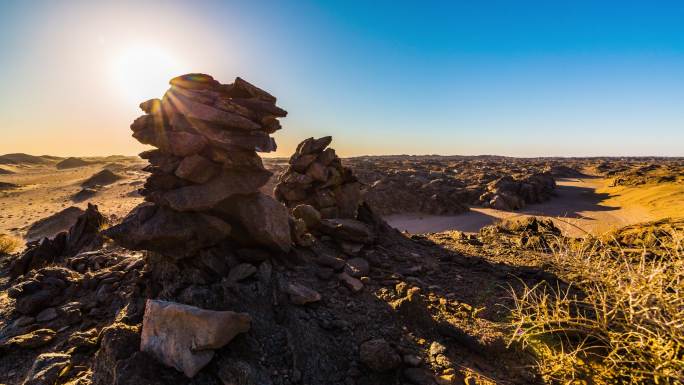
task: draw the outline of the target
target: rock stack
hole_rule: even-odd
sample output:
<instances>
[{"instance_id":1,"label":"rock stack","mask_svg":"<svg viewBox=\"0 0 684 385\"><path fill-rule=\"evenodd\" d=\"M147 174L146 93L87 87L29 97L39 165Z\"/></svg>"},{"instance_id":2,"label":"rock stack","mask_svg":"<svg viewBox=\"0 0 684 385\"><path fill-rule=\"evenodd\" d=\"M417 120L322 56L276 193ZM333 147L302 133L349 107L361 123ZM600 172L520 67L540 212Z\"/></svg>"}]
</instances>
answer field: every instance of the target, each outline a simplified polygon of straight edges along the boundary
<instances>
[{"instance_id":1,"label":"rock stack","mask_svg":"<svg viewBox=\"0 0 684 385\"><path fill-rule=\"evenodd\" d=\"M139 155L151 163L146 169L150 174L141 192L147 202L138 207L126 217L122 223L109 229L105 234L127 248L151 250L176 258L182 258L227 240L266 247L279 251L288 251L291 243L287 209L271 198L257 191L269 180L271 173L265 169L257 152L270 152L276 149L275 140L268 135L281 128L278 118L286 116L287 112L276 106L276 97L238 77L232 84L222 84L205 74L187 74L170 80L171 87L162 98L145 101L139 107L146 113L132 122L133 137L142 143L157 147Z\"/></svg>"},{"instance_id":2,"label":"rock stack","mask_svg":"<svg viewBox=\"0 0 684 385\"><path fill-rule=\"evenodd\" d=\"M317 209L320 213L322 218L357 218L358 208L362 201L361 185L348 167L344 167L332 148L327 148L333 137L327 136L318 139L310 138L300 143L289 161L290 166L280 178L274 192L275 197L289 207L293 208L301 204L307 204Z\"/></svg>"},{"instance_id":3,"label":"rock stack","mask_svg":"<svg viewBox=\"0 0 684 385\"><path fill-rule=\"evenodd\" d=\"M288 169L281 175L273 195L290 209L292 216L291 221L292 237L296 244L306 247L313 245L315 239L325 235L332 238L344 248L356 250L351 254L357 253L363 246L375 241L374 227L385 223L371 211L363 202L362 185L354 175L351 169L342 165L340 158L336 156L334 149L326 147L333 141L329 135L318 139L308 138L299 144L295 153L290 157Z\"/></svg>"}]
</instances>

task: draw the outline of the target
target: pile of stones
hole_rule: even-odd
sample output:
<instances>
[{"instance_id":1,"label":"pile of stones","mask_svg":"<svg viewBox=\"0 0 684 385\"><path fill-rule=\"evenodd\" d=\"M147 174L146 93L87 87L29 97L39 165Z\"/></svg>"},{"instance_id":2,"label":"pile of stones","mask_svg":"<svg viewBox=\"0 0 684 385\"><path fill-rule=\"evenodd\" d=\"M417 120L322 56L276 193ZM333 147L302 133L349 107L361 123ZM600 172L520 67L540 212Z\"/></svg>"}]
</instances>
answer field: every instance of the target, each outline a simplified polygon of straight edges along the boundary
<instances>
[{"instance_id":1,"label":"pile of stones","mask_svg":"<svg viewBox=\"0 0 684 385\"><path fill-rule=\"evenodd\" d=\"M307 204L317 209L323 218L356 218L362 198L361 184L357 180L350 168L343 166L340 159L332 148L327 148L333 137L327 136L317 139L309 138L300 143L289 161L289 168L280 177L274 192L275 197L289 207L294 207L300 204Z\"/></svg>"},{"instance_id":2,"label":"pile of stones","mask_svg":"<svg viewBox=\"0 0 684 385\"><path fill-rule=\"evenodd\" d=\"M257 152L270 152L276 149L275 141L269 135L281 128L278 118L286 116L287 112L277 106L274 96L238 77L232 84L222 84L205 74L188 74L171 79L170 88L161 99L154 99L141 103L140 107L146 114L136 119L131 126L133 137L142 143L157 147L139 155L151 163L145 170L151 173L140 192L147 202L134 210L122 223L107 230L106 235L125 247L134 250L150 250L179 259L196 254L200 250L228 241L249 245L262 246L277 251L289 251L291 242L287 209L272 198L259 192L259 188L266 184L272 174L265 169Z\"/></svg>"}]
</instances>

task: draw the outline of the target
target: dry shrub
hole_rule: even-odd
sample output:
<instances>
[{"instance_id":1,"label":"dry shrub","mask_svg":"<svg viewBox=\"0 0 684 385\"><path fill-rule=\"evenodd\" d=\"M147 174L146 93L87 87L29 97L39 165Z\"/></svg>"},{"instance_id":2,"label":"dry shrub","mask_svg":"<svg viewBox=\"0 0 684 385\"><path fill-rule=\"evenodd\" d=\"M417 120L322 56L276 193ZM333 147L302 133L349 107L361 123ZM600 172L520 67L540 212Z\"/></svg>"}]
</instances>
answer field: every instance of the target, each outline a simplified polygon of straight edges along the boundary
<instances>
[{"instance_id":1,"label":"dry shrub","mask_svg":"<svg viewBox=\"0 0 684 385\"><path fill-rule=\"evenodd\" d=\"M0 234L0 255L9 254L16 252L21 246L21 241L16 238L6 234Z\"/></svg>"},{"instance_id":2,"label":"dry shrub","mask_svg":"<svg viewBox=\"0 0 684 385\"><path fill-rule=\"evenodd\" d=\"M616 232L608 239L567 240L553 251L557 273L561 279L570 283L568 287L554 287L544 282L513 294L515 305L512 310L512 330L511 343L520 343L534 353L538 360L539 370L547 382L565 384L680 384L684 378L684 236L682 223L673 226L669 221L665 223L646 224L641 233L632 226L627 232ZM633 241L637 239L642 241L624 244L625 235Z\"/></svg>"}]
</instances>

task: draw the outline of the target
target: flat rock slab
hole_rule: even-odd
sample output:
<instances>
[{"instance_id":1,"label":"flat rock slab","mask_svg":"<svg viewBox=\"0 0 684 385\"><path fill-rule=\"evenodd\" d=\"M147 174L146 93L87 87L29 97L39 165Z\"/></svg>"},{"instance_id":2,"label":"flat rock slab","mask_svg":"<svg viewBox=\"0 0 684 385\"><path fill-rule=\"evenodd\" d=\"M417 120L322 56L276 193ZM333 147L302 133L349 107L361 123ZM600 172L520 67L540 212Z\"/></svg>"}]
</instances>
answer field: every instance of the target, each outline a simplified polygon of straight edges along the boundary
<instances>
[{"instance_id":1,"label":"flat rock slab","mask_svg":"<svg viewBox=\"0 0 684 385\"><path fill-rule=\"evenodd\" d=\"M224 170L221 174L205 184L188 186L167 192L163 196L163 200L168 206L177 211L200 211L209 210L213 208L222 201L235 195L253 193L269 181L271 173L264 170Z\"/></svg>"},{"instance_id":2,"label":"flat rock slab","mask_svg":"<svg viewBox=\"0 0 684 385\"><path fill-rule=\"evenodd\" d=\"M238 334L246 332L250 329L251 317L245 313L237 313L230 311L218 311L206 310L191 306L177 303L158 300L147 300L143 321L140 350L149 353L159 361L184 373L187 377L192 378L205 366L210 362L213 357L215 349L219 349L227 344Z\"/></svg>"}]
</instances>

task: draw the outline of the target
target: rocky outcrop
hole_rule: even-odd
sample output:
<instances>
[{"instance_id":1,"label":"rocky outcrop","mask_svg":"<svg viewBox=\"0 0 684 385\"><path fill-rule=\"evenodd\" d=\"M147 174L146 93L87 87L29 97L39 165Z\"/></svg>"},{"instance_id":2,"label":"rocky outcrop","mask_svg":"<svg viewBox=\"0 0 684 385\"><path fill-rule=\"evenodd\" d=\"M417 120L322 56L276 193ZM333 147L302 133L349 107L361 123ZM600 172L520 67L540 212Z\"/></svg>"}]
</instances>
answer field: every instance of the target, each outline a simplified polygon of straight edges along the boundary
<instances>
[{"instance_id":1,"label":"rocky outcrop","mask_svg":"<svg viewBox=\"0 0 684 385\"><path fill-rule=\"evenodd\" d=\"M27 273L29 270L41 267L63 259L69 256L73 256L82 251L87 251L95 249L101 246L103 242L100 232L107 222L106 218L99 212L96 205L88 204L87 210L76 219L76 223L66 232L59 233L53 238L44 238L40 241L29 243L25 252L13 262L11 269L12 275L15 277Z\"/></svg>"},{"instance_id":2,"label":"rocky outcrop","mask_svg":"<svg viewBox=\"0 0 684 385\"><path fill-rule=\"evenodd\" d=\"M281 251L288 251L291 243L289 224L285 208L271 198L260 193L258 189L268 182L271 173L265 169L257 152L270 152L276 149L275 141L269 135L281 128L278 118L286 116L286 112L274 104L277 98L238 77L232 84L221 84L206 74L188 74L171 79L171 86L162 99L154 99L141 103L140 108L147 113L136 119L131 126L133 137L142 143L152 145L155 149L139 154L151 164L144 169L151 173L141 191L147 203L137 208L120 224L108 230L105 234L129 249L156 251L178 259L198 254L200 250L215 246L227 240L240 244L265 246Z\"/></svg>"},{"instance_id":3,"label":"rocky outcrop","mask_svg":"<svg viewBox=\"0 0 684 385\"><path fill-rule=\"evenodd\" d=\"M556 184L552 175L548 172L532 174L522 179L515 179L509 175L498 179L488 184L487 191L480 197L480 201L486 206L501 210L515 210L524 208L526 204L540 203L549 199L553 195Z\"/></svg>"}]
</instances>

